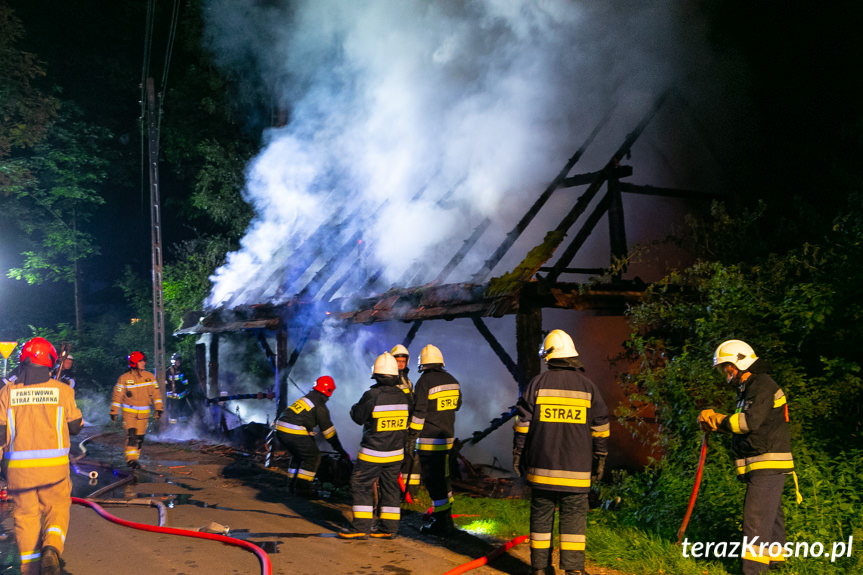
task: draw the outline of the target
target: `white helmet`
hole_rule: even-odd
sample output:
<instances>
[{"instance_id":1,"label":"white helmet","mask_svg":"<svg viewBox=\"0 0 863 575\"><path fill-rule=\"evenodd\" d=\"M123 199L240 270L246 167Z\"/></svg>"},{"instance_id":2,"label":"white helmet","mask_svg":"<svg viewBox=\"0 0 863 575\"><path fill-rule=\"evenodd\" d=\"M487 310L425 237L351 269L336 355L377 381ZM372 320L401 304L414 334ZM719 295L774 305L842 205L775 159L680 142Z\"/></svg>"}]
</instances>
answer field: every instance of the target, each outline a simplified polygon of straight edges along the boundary
<instances>
[{"instance_id":1,"label":"white helmet","mask_svg":"<svg viewBox=\"0 0 863 575\"><path fill-rule=\"evenodd\" d=\"M753 349L746 343L740 340L727 340L719 345L716 349L714 354L713 363L714 368L724 363L732 363L739 371L746 371L758 358Z\"/></svg>"},{"instance_id":2,"label":"white helmet","mask_svg":"<svg viewBox=\"0 0 863 575\"><path fill-rule=\"evenodd\" d=\"M373 366L372 376L377 375L398 376L399 372L397 363L394 357L389 352L385 352L377 357Z\"/></svg>"},{"instance_id":3,"label":"white helmet","mask_svg":"<svg viewBox=\"0 0 863 575\"><path fill-rule=\"evenodd\" d=\"M401 355L409 356L409 352L405 346L401 344L398 344L391 349L389 353L395 356Z\"/></svg>"},{"instance_id":4,"label":"white helmet","mask_svg":"<svg viewBox=\"0 0 863 575\"><path fill-rule=\"evenodd\" d=\"M570 336L564 331L556 328L547 335L539 351L540 357L546 360L552 359L577 357L579 355Z\"/></svg>"},{"instance_id":5,"label":"white helmet","mask_svg":"<svg viewBox=\"0 0 863 575\"><path fill-rule=\"evenodd\" d=\"M423 370L424 366L435 364L445 365L441 351L436 346L429 344L424 347L421 352L418 361L418 366L420 370Z\"/></svg>"}]
</instances>

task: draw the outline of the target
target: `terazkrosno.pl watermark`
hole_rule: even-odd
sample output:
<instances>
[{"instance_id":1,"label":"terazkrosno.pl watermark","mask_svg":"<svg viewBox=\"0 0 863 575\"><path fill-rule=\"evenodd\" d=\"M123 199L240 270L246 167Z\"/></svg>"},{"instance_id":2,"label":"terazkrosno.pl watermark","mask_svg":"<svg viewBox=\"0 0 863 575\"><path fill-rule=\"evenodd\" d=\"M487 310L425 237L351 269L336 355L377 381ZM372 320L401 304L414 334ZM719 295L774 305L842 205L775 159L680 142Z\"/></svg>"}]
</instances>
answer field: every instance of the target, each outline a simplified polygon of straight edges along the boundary
<instances>
[{"instance_id":1,"label":"terazkrosno.pl watermark","mask_svg":"<svg viewBox=\"0 0 863 575\"><path fill-rule=\"evenodd\" d=\"M744 536L742 541L721 542L690 542L685 538L682 544L682 553L684 557L688 557L708 559L715 558L769 558L810 557L817 558L829 556L831 563L842 557L852 557L853 536L849 537L847 542L839 541L826 545L821 542L788 542L783 545L777 542L769 543L760 541L758 536L751 538Z\"/></svg>"}]
</instances>

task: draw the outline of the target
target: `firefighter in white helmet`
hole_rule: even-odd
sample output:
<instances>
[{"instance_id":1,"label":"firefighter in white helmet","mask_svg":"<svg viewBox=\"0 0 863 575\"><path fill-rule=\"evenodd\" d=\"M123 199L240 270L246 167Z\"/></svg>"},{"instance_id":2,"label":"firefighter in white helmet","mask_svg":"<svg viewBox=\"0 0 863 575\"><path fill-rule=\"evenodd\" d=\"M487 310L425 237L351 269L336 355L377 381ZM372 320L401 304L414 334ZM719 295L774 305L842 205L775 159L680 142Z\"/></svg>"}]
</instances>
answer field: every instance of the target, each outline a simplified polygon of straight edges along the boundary
<instances>
[{"instance_id":1,"label":"firefighter in white helmet","mask_svg":"<svg viewBox=\"0 0 863 575\"><path fill-rule=\"evenodd\" d=\"M797 485L791 448L788 406L784 392L769 374L771 367L765 359L760 359L749 344L740 340L727 340L719 345L714 352L713 365L737 392L735 412L728 416L707 408L700 413L699 422L705 431L724 431L732 434L731 447L737 478L747 485L743 513L743 535L751 541L757 535L759 543L764 543L763 552L757 547L753 550L745 549L742 562L744 575L764 572L782 565L784 556L771 557L765 550L774 542L784 547L786 538L781 498L787 475L792 474ZM797 491L798 503L803 499Z\"/></svg>"},{"instance_id":2,"label":"firefighter in white helmet","mask_svg":"<svg viewBox=\"0 0 863 575\"><path fill-rule=\"evenodd\" d=\"M166 372L166 393L165 404L168 425L172 425L186 420L192 410L189 397L190 391L189 381L184 372L182 366L182 355L178 352L174 352L170 359L170 364Z\"/></svg>"},{"instance_id":3,"label":"firefighter in white helmet","mask_svg":"<svg viewBox=\"0 0 863 575\"><path fill-rule=\"evenodd\" d=\"M331 376L325 375L317 379L313 388L309 393L296 401L286 409L276 422L276 436L291 455L289 473L293 478L291 485L291 491L301 496L308 497L316 494L313 484L321 459L321 454L314 437L314 429L318 428L324 437L343 459L350 461L350 457L342 446L331 418L327 403L336 388L335 382Z\"/></svg>"},{"instance_id":4,"label":"firefighter in white helmet","mask_svg":"<svg viewBox=\"0 0 863 575\"><path fill-rule=\"evenodd\" d=\"M432 500L432 516L430 522L422 527L422 533L444 536L450 534L455 528L451 515L452 497L450 474L450 454L454 441L455 412L462 406L462 396L459 383L451 374L444 370L445 364L441 351L433 345L426 345L421 351L419 359L419 369L422 373L415 387L415 403L411 421L407 448L412 451L415 447L419 457L421 478Z\"/></svg>"},{"instance_id":5,"label":"firefighter in white helmet","mask_svg":"<svg viewBox=\"0 0 863 575\"><path fill-rule=\"evenodd\" d=\"M388 351L376 358L371 377L376 381L350 410L351 420L364 427L359 452L351 477L351 486L353 521L349 527L339 532L338 536L345 539L392 538L397 534L400 517L400 491L398 483L398 475L404 456L404 446L409 414L408 396L398 388L399 378L397 362ZM374 485L377 480L380 508L380 526L373 531L375 504Z\"/></svg>"},{"instance_id":6,"label":"firefighter in white helmet","mask_svg":"<svg viewBox=\"0 0 863 575\"><path fill-rule=\"evenodd\" d=\"M518 400L514 431L513 468L520 477L525 470L527 482L531 485L530 550L531 567L535 575L543 575L551 570L552 542L555 508L559 509L560 567L568 575L584 573L588 493L591 483L599 480L603 474L610 428L607 407L596 385L582 374L582 366L572 339L565 331L557 329L549 333L540 349L540 355L546 362L548 370L533 378Z\"/></svg>"},{"instance_id":7,"label":"firefighter in white helmet","mask_svg":"<svg viewBox=\"0 0 863 575\"><path fill-rule=\"evenodd\" d=\"M420 473L420 466L418 457L413 449L407 449L401 470L401 477L404 484L405 493L410 496L411 500L415 499L418 493L421 480ZM410 408L413 412L414 400L414 386L409 377L409 352L403 344L397 344L390 351L397 363L400 381L398 386L409 398Z\"/></svg>"},{"instance_id":8,"label":"firefighter in white helmet","mask_svg":"<svg viewBox=\"0 0 863 575\"><path fill-rule=\"evenodd\" d=\"M60 574L59 558L63 551L69 523L71 485L69 463L70 436L79 433L83 425L82 415L75 402L74 389L51 378L51 370L57 360L57 354L53 345L42 337L36 337L25 343L21 350L18 377L0 390L0 434L6 451L8 491L14 505L15 532L22 563L21 574Z\"/></svg>"},{"instance_id":9,"label":"firefighter in white helmet","mask_svg":"<svg viewBox=\"0 0 863 575\"><path fill-rule=\"evenodd\" d=\"M118 414L122 413L122 421L127 434L125 454L127 465L133 469L140 467L139 458L151 412L151 403L156 421L161 417L163 406L160 390L153 373L146 371L146 357L141 351L134 351L127 357L129 369L119 377L113 389L110 416L112 421L116 421Z\"/></svg>"}]
</instances>

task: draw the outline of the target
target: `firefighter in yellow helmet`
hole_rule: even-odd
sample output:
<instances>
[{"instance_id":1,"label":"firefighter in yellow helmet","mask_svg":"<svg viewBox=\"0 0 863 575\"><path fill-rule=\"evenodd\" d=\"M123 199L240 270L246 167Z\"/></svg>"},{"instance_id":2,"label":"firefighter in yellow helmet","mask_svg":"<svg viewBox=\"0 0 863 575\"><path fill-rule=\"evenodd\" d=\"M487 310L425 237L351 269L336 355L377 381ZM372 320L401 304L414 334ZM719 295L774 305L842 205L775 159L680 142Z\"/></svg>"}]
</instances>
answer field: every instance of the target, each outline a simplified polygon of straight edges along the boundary
<instances>
[{"instance_id":1,"label":"firefighter in yellow helmet","mask_svg":"<svg viewBox=\"0 0 863 575\"><path fill-rule=\"evenodd\" d=\"M79 433L83 425L82 414L76 405L74 391L71 387L51 378L51 370L58 358L54 346L40 336L25 343L21 350L18 377L0 390L0 435L3 439L8 465L8 493L14 504L15 532L22 562L21 571L23 575L60 573L59 558L63 551L69 523L71 485L69 471L70 436Z\"/></svg>"},{"instance_id":2,"label":"firefighter in yellow helmet","mask_svg":"<svg viewBox=\"0 0 863 575\"><path fill-rule=\"evenodd\" d=\"M533 378L518 400L514 432L513 466L517 475L523 475L522 462L526 470L526 480L531 486L530 555L532 574L542 575L551 571L552 542L555 508L559 509L560 568L568 575L584 573L588 493L591 483L601 478L607 453L607 443L610 432L608 412L602 396L595 384L583 375L577 351L569 335L562 330L556 329L549 333L540 349L540 355L546 362L548 370Z\"/></svg>"},{"instance_id":3,"label":"firefighter in yellow helmet","mask_svg":"<svg viewBox=\"0 0 863 575\"><path fill-rule=\"evenodd\" d=\"M444 369L444 359L440 350L433 345L427 345L420 352L419 369L422 373L415 387L415 404L411 419L408 443L410 449L415 448L419 457L421 478L432 500L433 511L431 521L422 527L421 531L428 534L444 536L449 534L455 529L451 513L452 497L449 462L449 455L454 442L455 412L462 406L462 397L459 382Z\"/></svg>"},{"instance_id":4,"label":"firefighter in yellow helmet","mask_svg":"<svg viewBox=\"0 0 863 575\"><path fill-rule=\"evenodd\" d=\"M349 527L339 532L338 536L345 539L392 538L397 534L400 518L400 492L398 484L398 475L404 455L404 446L409 414L408 397L397 387L399 380L396 361L388 351L376 358L371 378L376 381L350 410L351 420L364 427L359 452L351 477L351 486L353 521ZM374 483L377 482L380 508L380 526L373 531L375 507Z\"/></svg>"},{"instance_id":5,"label":"firefighter in yellow helmet","mask_svg":"<svg viewBox=\"0 0 863 575\"><path fill-rule=\"evenodd\" d=\"M127 442L125 452L127 465L133 469L140 467L139 460L141 449L149 421L151 406L155 412L156 421L161 417L163 406L160 390L154 375L145 369L146 357L141 351L134 351L127 357L129 369L119 377L113 390L110 417L113 422L122 411L122 421L127 434Z\"/></svg>"},{"instance_id":6,"label":"firefighter in yellow helmet","mask_svg":"<svg viewBox=\"0 0 863 575\"><path fill-rule=\"evenodd\" d=\"M412 447L408 446L401 470L401 475L404 486L403 494L409 496L411 500L415 499L418 493L421 479L420 474L420 465L418 457ZM400 381L398 387L408 396L410 409L413 410L414 402L414 386L409 377L409 352L403 344L397 344L390 351L397 363Z\"/></svg>"},{"instance_id":7,"label":"firefighter in yellow helmet","mask_svg":"<svg viewBox=\"0 0 863 575\"><path fill-rule=\"evenodd\" d=\"M765 551L774 542L784 547L786 538L781 498L787 475L794 474L787 403L784 392L769 374L770 366L767 361L758 357L750 345L740 340L729 340L720 344L714 352L713 365L737 391L736 411L729 416L707 409L700 413L699 422L705 431L721 431L731 433L731 450L735 463L736 476L747 485L743 513L743 539L752 542L756 536L759 544L745 548L742 562L744 575L766 572L783 564L784 556L772 557ZM798 491L798 503L802 500Z\"/></svg>"}]
</instances>

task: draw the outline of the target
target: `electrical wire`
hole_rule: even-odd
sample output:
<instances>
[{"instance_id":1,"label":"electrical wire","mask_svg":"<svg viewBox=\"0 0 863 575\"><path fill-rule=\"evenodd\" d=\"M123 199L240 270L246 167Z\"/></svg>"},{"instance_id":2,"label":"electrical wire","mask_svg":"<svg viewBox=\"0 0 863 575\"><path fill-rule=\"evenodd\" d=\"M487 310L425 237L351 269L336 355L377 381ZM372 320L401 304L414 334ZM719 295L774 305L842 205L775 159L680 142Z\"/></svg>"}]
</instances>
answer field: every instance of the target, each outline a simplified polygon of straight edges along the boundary
<instances>
[{"instance_id":1,"label":"electrical wire","mask_svg":"<svg viewBox=\"0 0 863 575\"><path fill-rule=\"evenodd\" d=\"M135 529L157 533L190 537L218 541L230 545L238 546L254 553L258 558L261 564L261 575L272 575L272 568L270 560L266 552L256 545L242 540L222 535L161 526L154 526L130 521L119 518L109 513L96 503L76 497L71 498L73 503L90 507L102 517L114 523Z\"/></svg>"},{"instance_id":2,"label":"electrical wire","mask_svg":"<svg viewBox=\"0 0 863 575\"><path fill-rule=\"evenodd\" d=\"M177 31L180 6L180 0L174 0L172 11L171 21L167 43L160 90L160 94L156 125L157 129L157 143L159 138L162 113L162 106L167 94L167 80Z\"/></svg>"}]
</instances>

